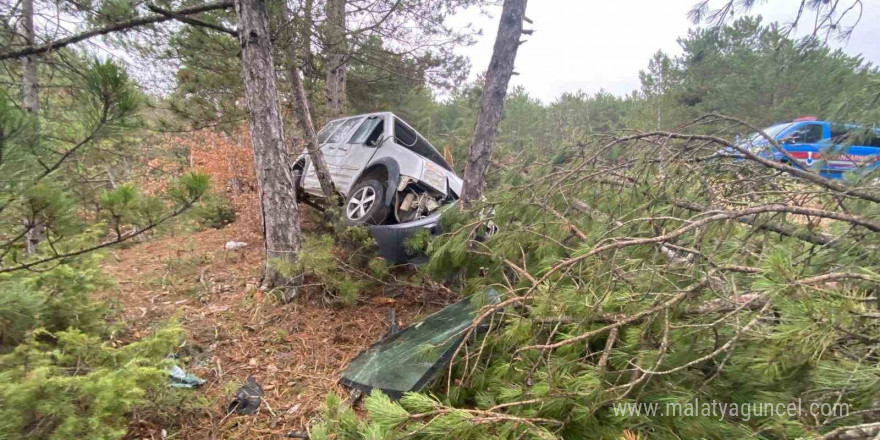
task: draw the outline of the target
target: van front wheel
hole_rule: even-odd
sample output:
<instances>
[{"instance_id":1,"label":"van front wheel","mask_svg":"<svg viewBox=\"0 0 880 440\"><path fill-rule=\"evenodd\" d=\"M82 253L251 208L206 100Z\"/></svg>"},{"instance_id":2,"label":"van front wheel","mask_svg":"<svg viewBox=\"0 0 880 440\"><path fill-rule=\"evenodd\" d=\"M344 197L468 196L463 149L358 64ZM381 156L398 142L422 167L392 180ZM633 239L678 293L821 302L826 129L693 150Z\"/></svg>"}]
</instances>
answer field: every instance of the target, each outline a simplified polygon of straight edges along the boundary
<instances>
[{"instance_id":1,"label":"van front wheel","mask_svg":"<svg viewBox=\"0 0 880 440\"><path fill-rule=\"evenodd\" d=\"M383 223L388 216L389 209L384 203L385 189L383 184L373 179L368 179L359 183L351 192L344 205L345 223L352 226L357 225L375 225Z\"/></svg>"}]
</instances>

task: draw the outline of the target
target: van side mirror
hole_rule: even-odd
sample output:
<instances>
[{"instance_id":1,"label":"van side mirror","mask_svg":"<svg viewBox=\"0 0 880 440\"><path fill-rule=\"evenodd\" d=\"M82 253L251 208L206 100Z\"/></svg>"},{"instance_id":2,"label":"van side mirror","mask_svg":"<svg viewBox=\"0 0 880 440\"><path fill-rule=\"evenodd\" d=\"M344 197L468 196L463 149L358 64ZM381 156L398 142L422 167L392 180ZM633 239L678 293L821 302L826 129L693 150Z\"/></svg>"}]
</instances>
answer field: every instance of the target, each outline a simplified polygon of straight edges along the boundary
<instances>
[{"instance_id":1,"label":"van side mirror","mask_svg":"<svg viewBox=\"0 0 880 440\"><path fill-rule=\"evenodd\" d=\"M366 146L371 147L376 147L384 143L384 141L388 138L385 136L380 136L379 138L371 140L368 140L365 144Z\"/></svg>"}]
</instances>

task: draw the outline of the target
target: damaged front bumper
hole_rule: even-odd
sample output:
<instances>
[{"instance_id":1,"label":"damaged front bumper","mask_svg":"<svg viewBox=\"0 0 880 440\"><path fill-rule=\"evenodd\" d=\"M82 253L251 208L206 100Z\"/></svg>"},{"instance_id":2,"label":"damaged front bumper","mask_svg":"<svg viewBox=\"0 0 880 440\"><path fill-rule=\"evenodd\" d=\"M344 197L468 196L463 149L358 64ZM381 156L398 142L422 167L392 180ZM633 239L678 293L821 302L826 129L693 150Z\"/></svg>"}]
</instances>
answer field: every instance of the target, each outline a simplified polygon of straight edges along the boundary
<instances>
[{"instance_id":1,"label":"damaged front bumper","mask_svg":"<svg viewBox=\"0 0 880 440\"><path fill-rule=\"evenodd\" d=\"M425 230L434 235L440 232L438 221L442 213L447 208L441 208L424 218L406 223L387 225L375 225L369 227L378 245L380 254L387 262L392 264L419 263L424 262L426 256L413 254L406 249L405 240L420 231Z\"/></svg>"},{"instance_id":2,"label":"damaged front bumper","mask_svg":"<svg viewBox=\"0 0 880 440\"><path fill-rule=\"evenodd\" d=\"M443 231L438 221L445 211L457 205L458 200L441 207L426 217L415 221L390 225L375 225L369 227L378 245L380 255L388 262L392 264L420 264L427 261L427 256L408 251L405 242L407 238L423 230L427 230L432 235L438 235ZM482 241L493 235L498 231L498 227L493 223L494 207L480 211L480 219L487 229L475 236L475 240Z\"/></svg>"}]
</instances>

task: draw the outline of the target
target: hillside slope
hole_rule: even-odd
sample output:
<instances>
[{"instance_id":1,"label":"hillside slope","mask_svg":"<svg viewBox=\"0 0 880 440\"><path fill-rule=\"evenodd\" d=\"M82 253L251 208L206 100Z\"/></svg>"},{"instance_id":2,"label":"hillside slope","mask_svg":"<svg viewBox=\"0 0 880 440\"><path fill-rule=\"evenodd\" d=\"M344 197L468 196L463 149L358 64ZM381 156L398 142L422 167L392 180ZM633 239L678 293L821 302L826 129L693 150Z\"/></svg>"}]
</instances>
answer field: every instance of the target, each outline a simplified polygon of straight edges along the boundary
<instances>
[{"instance_id":1,"label":"hillside slope","mask_svg":"<svg viewBox=\"0 0 880 440\"><path fill-rule=\"evenodd\" d=\"M104 266L106 273L118 281L116 287L102 293L101 297L118 310L116 317L123 328L121 340L137 338L170 319L176 319L185 329L188 338L179 351L182 367L208 381L194 394L199 400L195 408L179 412L171 424L180 426L177 438L278 438L290 431L304 428L328 392L345 393L336 384L338 372L361 350L382 336L386 330L384 319L386 308L394 307L400 320L405 323L437 306L426 305L427 297L411 288L401 290L388 286L362 293L357 305L345 307L330 304L320 293L320 280L308 279L304 295L290 304L282 304L277 299L258 290L262 249L259 234L243 222L237 222L219 230L208 230L186 235L174 235L112 251ZM266 391L265 403L256 415L225 417L225 406L248 375L253 375ZM146 411L133 417L129 438L159 438L162 428L170 433L178 431L175 426L160 426L171 422ZM231 240L248 242L245 249L226 251L223 244Z\"/></svg>"}]
</instances>

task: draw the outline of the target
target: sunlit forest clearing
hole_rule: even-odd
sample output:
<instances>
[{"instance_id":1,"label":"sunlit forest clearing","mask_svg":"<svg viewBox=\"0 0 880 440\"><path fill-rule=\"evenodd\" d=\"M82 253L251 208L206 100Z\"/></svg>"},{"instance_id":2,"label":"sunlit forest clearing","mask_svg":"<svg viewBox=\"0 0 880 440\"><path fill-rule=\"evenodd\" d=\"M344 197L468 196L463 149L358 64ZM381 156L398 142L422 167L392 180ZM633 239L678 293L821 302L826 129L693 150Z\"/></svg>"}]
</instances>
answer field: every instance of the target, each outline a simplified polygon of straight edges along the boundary
<instances>
[{"instance_id":1,"label":"sunlit forest clearing","mask_svg":"<svg viewBox=\"0 0 880 440\"><path fill-rule=\"evenodd\" d=\"M880 437L880 69L844 44L860 29L876 27L871 2L792 0L784 22L764 19L760 2L729 0L694 1L673 53L659 49L645 60L629 93L569 91L547 101L515 78L530 67L521 54L538 40L576 29L545 29L532 13L548 6L522 0L222 0L214 2L0 0L0 426L0 439L704 439L738 438L851 440ZM482 65L460 54L482 38L494 42ZM492 17L491 30L459 25L462 16ZM578 56L573 48L559 47L559 57Z\"/></svg>"}]
</instances>

